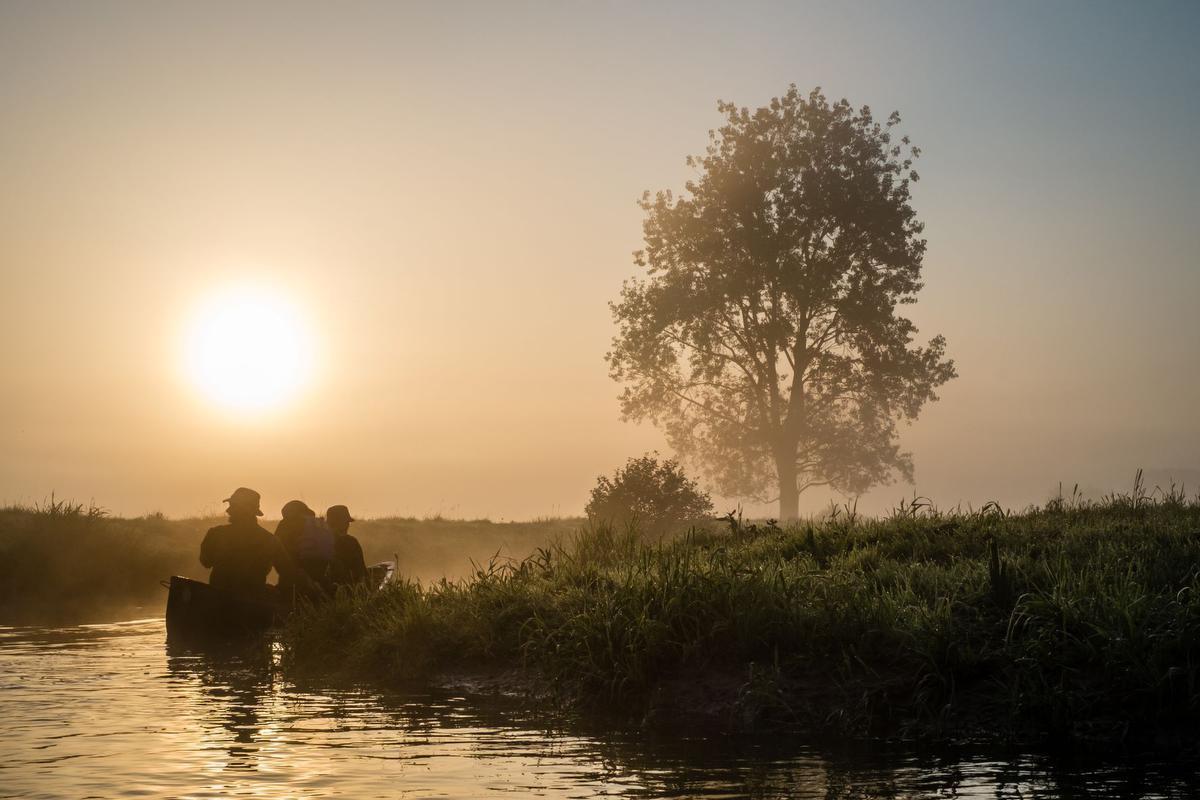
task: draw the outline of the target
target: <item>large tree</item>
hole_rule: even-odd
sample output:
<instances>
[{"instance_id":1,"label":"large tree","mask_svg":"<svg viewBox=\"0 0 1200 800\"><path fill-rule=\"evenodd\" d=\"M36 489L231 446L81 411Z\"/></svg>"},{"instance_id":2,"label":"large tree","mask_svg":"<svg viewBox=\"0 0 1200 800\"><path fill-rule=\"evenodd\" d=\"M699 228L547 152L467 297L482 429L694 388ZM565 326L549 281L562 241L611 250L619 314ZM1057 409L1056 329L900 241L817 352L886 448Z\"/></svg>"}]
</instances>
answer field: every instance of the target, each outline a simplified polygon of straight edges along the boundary
<instances>
[{"instance_id":1,"label":"large tree","mask_svg":"<svg viewBox=\"0 0 1200 800\"><path fill-rule=\"evenodd\" d=\"M719 101L725 124L712 133L705 156L687 158L696 175L678 198L669 191L643 195L645 248L634 255L645 276L627 281L611 310L619 329L608 357L612 377L625 385L620 402L624 419L649 420L663 428L672 447L704 472L721 494L768 500L777 493L781 519L797 518L801 491L822 484L852 494L900 476L911 481L914 464L897 443L897 421L914 419L938 387L956 375L941 335L920 346L913 343L917 329L897 308L916 301L926 240L909 198L919 149L894 133L899 114L878 123L867 106L855 111L846 100L830 103L818 88L805 96L794 87L755 112Z\"/></svg>"}]
</instances>

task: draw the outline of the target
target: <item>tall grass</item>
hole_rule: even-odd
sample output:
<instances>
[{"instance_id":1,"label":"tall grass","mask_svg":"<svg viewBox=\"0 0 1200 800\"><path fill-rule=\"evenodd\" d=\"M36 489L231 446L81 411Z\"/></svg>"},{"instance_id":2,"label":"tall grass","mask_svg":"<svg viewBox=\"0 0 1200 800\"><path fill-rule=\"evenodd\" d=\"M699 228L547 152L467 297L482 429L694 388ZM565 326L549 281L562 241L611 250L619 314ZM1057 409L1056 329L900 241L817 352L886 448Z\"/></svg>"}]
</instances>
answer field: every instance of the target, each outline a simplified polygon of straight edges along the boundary
<instances>
[{"instance_id":1,"label":"tall grass","mask_svg":"<svg viewBox=\"0 0 1200 800\"><path fill-rule=\"evenodd\" d=\"M15 507L0 509L0 624L56 624L108 620L162 614L165 594L158 581L196 565L200 538L212 521L196 520L171 521L158 514L136 519L110 518L99 508L54 499L31 508Z\"/></svg>"},{"instance_id":2,"label":"tall grass","mask_svg":"<svg viewBox=\"0 0 1200 800\"><path fill-rule=\"evenodd\" d=\"M382 593L346 594L293 620L285 635L289 667L394 681L423 678L450 669L517 669L551 687L571 705L665 715L707 703L733 721L831 726L854 733L880 729L918 734L1119 738L1129 732L1189 724L1200 705L1200 502L1173 491L1153 495L1139 489L1095 503L1061 497L1038 509L1012 515L991 504L980 511L940 512L927 503L908 504L886 519L861 519L851 510L787 529L765 525L693 530L672 541L644 542L634 532L593 525L518 562L485 564L461 580L402 584Z\"/></svg>"}]
</instances>

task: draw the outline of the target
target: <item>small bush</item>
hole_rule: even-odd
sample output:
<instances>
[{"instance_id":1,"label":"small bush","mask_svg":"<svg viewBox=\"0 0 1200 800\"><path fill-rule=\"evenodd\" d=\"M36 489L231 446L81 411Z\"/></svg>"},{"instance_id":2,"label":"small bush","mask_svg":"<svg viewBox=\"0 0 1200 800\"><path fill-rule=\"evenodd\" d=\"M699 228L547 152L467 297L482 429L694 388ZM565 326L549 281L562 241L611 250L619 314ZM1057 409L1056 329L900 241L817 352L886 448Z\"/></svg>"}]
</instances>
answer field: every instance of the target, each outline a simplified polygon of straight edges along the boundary
<instances>
[{"instance_id":1,"label":"small bush","mask_svg":"<svg viewBox=\"0 0 1200 800\"><path fill-rule=\"evenodd\" d=\"M687 477L678 463L670 459L660 461L656 453L629 459L624 467L616 471L611 479L600 475L585 510L589 518L619 524L636 523L641 530L653 533L661 533L672 526L698 520L711 515L713 508L709 495L701 490L695 482Z\"/></svg>"}]
</instances>

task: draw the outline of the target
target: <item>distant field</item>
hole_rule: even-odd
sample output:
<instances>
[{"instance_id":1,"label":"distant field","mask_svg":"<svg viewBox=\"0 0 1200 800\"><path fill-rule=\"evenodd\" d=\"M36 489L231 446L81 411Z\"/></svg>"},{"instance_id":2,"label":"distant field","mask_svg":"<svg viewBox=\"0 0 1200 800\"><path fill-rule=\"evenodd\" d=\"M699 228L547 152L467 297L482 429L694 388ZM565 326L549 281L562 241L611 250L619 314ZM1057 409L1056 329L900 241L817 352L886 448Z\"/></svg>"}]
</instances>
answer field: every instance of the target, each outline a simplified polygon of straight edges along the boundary
<instances>
[{"instance_id":1,"label":"distant field","mask_svg":"<svg viewBox=\"0 0 1200 800\"><path fill-rule=\"evenodd\" d=\"M208 572L198 561L199 544L205 532L224 519L117 518L88 513L87 509L62 503L42 509L0 508L0 624L66 624L162 615L166 592L158 583L174 573L204 579ZM472 561L484 565L494 557L521 559L557 536L576 530L581 520L569 519L496 523L485 520L391 518L356 522L351 531L362 543L368 564L398 556L402 574L425 583L444 577L454 579L470 574ZM262 525L273 532L276 521L264 520Z\"/></svg>"}]
</instances>

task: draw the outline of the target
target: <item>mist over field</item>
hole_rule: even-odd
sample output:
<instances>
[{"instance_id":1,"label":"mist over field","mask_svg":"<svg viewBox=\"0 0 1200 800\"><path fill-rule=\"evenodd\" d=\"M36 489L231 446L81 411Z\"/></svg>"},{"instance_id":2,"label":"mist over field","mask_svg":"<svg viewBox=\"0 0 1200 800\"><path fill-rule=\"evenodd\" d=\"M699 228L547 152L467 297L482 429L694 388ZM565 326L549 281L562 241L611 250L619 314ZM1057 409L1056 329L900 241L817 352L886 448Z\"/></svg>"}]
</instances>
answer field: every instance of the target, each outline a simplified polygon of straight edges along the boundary
<instances>
[{"instance_id":1,"label":"mist over field","mask_svg":"<svg viewBox=\"0 0 1200 800\"><path fill-rule=\"evenodd\" d=\"M87 509L66 502L55 513L17 508L0 509L0 624L72 624L161 616L167 592L159 583L174 574L205 580L209 571L198 562L199 545L207 529L224 523L225 519L169 519L158 516L127 519L87 514ZM537 548L566 537L578 528L579 520L562 519L522 523L495 523L484 521L402 518L357 521L352 531L362 545L367 564L394 560L402 576L427 584L460 580L493 563L501 566L526 557ZM266 519L262 525L273 531L279 521Z\"/></svg>"}]
</instances>

